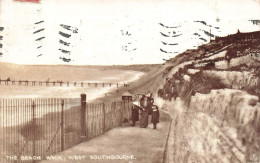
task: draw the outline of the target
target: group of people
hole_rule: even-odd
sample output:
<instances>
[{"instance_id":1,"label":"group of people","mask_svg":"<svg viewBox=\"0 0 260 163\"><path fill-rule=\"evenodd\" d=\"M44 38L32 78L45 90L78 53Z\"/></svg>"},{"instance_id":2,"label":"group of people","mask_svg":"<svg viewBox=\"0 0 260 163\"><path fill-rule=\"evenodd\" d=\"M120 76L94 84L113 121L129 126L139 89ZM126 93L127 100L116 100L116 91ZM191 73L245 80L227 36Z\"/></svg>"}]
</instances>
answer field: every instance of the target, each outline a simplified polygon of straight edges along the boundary
<instances>
[{"instance_id":1,"label":"group of people","mask_svg":"<svg viewBox=\"0 0 260 163\"><path fill-rule=\"evenodd\" d=\"M159 113L158 106L154 105L154 99L151 97L143 95L140 101L133 102L132 111L132 126L135 126L135 124L138 120L139 121L141 122L139 124L141 128L145 128L148 126L148 122L149 116L150 114L152 116L151 121L153 124L153 129L157 129L156 128L157 123L159 123ZM139 110L141 114L140 115L140 119L139 116Z\"/></svg>"}]
</instances>

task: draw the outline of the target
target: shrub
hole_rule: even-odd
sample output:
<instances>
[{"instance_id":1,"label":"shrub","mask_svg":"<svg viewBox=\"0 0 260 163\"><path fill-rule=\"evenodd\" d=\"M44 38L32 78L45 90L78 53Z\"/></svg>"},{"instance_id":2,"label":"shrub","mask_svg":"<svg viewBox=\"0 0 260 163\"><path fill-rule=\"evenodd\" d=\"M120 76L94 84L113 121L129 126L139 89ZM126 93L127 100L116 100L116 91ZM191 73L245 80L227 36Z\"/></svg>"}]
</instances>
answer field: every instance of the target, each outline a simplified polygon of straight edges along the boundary
<instances>
[{"instance_id":1,"label":"shrub","mask_svg":"<svg viewBox=\"0 0 260 163\"><path fill-rule=\"evenodd\" d=\"M191 75L191 79L190 82L183 82L182 86L181 84L182 89L180 89L179 95L181 99L185 101L185 104L189 105L191 97L192 96L196 93L208 94L213 89L223 89L229 87L223 83L221 79L215 76L213 76L207 75L202 72L198 72L198 73Z\"/></svg>"},{"instance_id":2,"label":"shrub","mask_svg":"<svg viewBox=\"0 0 260 163\"><path fill-rule=\"evenodd\" d=\"M22 127L20 132L23 137L28 140L37 140L42 139L44 135L44 131L42 126L37 124L32 121L31 121L27 123Z\"/></svg>"}]
</instances>

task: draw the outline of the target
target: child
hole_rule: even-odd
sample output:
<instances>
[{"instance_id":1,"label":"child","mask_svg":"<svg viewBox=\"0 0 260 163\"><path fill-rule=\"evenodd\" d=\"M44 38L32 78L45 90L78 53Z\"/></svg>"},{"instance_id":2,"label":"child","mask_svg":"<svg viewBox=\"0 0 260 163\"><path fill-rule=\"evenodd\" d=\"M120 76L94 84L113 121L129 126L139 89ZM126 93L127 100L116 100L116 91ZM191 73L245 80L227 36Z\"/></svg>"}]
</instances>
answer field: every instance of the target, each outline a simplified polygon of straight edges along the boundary
<instances>
[{"instance_id":1,"label":"child","mask_svg":"<svg viewBox=\"0 0 260 163\"><path fill-rule=\"evenodd\" d=\"M159 113L158 106L154 105L152 107L152 117L151 121L153 124L153 129L156 129L156 124L159 123Z\"/></svg>"}]
</instances>

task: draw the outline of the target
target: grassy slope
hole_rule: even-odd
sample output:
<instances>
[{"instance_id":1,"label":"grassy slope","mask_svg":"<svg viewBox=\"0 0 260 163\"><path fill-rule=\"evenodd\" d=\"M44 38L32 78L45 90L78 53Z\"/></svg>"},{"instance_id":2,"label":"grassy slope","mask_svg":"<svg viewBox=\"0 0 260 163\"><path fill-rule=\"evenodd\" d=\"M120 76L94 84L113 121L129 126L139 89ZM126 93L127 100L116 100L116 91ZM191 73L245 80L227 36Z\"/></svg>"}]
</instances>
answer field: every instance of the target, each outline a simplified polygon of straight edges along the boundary
<instances>
[{"instance_id":1,"label":"grassy slope","mask_svg":"<svg viewBox=\"0 0 260 163\"><path fill-rule=\"evenodd\" d=\"M164 76L163 72L164 72L165 65L145 65L147 66L142 68L146 70L145 71L146 73L139 79L138 80L131 83L130 82L130 87L124 88L125 87L118 88L116 92L112 92L110 93L106 96L95 100L95 102L110 102L120 98L122 93L127 90L134 94L143 94L147 92L148 91L152 92L156 92L162 85L164 80Z\"/></svg>"}]
</instances>

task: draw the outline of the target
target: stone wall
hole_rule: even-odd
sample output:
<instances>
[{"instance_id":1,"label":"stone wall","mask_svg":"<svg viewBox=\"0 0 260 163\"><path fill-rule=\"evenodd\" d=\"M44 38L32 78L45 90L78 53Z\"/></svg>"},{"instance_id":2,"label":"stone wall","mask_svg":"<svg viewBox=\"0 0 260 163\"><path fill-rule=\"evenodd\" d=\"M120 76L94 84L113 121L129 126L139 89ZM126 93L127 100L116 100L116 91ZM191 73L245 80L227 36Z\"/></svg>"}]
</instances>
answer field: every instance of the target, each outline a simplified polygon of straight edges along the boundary
<instances>
[{"instance_id":1,"label":"stone wall","mask_svg":"<svg viewBox=\"0 0 260 163\"><path fill-rule=\"evenodd\" d=\"M250 151L260 150L260 136L259 138L260 130L260 105L258 97L249 94L244 91L229 89L224 89L222 90L212 90L210 94L201 94L197 93L191 98L190 109L204 112L216 117L222 121L222 125L225 124L229 124L232 122L234 127L238 129L240 139L246 144L250 144L247 150Z\"/></svg>"},{"instance_id":2,"label":"stone wall","mask_svg":"<svg viewBox=\"0 0 260 163\"><path fill-rule=\"evenodd\" d=\"M250 95L243 91L230 89L224 89L220 90L213 90L208 94L196 94L191 98L191 102L189 106L185 106L179 98L164 103L168 106L161 107L169 109L172 119L171 128L165 158L166 162L209 162L242 162L253 161L249 159L259 151L260 139L259 135L260 131L260 105L258 97Z\"/></svg>"}]
</instances>

